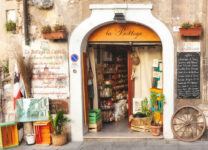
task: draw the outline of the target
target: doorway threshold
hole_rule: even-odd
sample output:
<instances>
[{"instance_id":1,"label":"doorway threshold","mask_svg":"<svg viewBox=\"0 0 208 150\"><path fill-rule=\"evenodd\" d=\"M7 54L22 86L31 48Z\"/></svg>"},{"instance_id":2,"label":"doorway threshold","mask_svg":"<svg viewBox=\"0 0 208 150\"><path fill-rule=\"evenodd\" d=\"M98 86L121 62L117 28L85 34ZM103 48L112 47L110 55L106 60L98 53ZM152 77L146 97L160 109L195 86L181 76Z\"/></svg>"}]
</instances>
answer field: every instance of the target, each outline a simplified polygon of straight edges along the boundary
<instances>
[{"instance_id":1,"label":"doorway threshold","mask_svg":"<svg viewBox=\"0 0 208 150\"><path fill-rule=\"evenodd\" d=\"M84 135L84 139L85 141L94 140L130 140L128 139L135 140L152 139L156 140L157 139L163 139L163 135L162 134L159 136L155 136L151 135L151 132L139 132L133 131L129 128L128 127L128 120L126 119L120 121L106 124L103 124L103 129L102 127L101 131L94 133L89 133L89 132Z\"/></svg>"}]
</instances>

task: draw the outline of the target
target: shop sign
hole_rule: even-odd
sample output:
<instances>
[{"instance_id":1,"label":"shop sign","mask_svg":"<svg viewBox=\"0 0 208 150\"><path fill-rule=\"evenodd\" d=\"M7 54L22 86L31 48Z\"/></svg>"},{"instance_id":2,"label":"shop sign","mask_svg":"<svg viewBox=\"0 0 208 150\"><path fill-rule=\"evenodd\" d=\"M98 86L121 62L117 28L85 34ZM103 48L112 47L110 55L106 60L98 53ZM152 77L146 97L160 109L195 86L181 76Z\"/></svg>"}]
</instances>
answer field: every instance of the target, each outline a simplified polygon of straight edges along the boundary
<instances>
[{"instance_id":1,"label":"shop sign","mask_svg":"<svg viewBox=\"0 0 208 150\"><path fill-rule=\"evenodd\" d=\"M49 105L50 110L52 114L55 114L56 112L56 106L58 110L64 110L64 113L67 114L69 113L68 103L64 100L56 100L52 99L54 100L50 100Z\"/></svg>"},{"instance_id":2,"label":"shop sign","mask_svg":"<svg viewBox=\"0 0 208 150\"><path fill-rule=\"evenodd\" d=\"M200 53L194 52L178 52L177 55L177 97L180 99L195 99L193 98L199 99L200 97Z\"/></svg>"},{"instance_id":3,"label":"shop sign","mask_svg":"<svg viewBox=\"0 0 208 150\"><path fill-rule=\"evenodd\" d=\"M30 48L28 49L25 48L25 53L24 51L25 56L31 57L33 65L33 70L32 89L32 93L34 97L49 97L52 99L66 99L69 95L69 87L68 64L67 53L68 53L66 48L56 45L44 40L38 40L33 42L32 41Z\"/></svg>"},{"instance_id":4,"label":"shop sign","mask_svg":"<svg viewBox=\"0 0 208 150\"><path fill-rule=\"evenodd\" d=\"M180 44L179 42L178 51L179 52L200 52L200 42L181 42Z\"/></svg>"},{"instance_id":5,"label":"shop sign","mask_svg":"<svg viewBox=\"0 0 208 150\"><path fill-rule=\"evenodd\" d=\"M94 32L90 37L88 41L90 42L97 41L160 41L160 39L154 31L153 32L150 28L137 24L133 24L129 23L127 24L111 24L103 27Z\"/></svg>"}]
</instances>

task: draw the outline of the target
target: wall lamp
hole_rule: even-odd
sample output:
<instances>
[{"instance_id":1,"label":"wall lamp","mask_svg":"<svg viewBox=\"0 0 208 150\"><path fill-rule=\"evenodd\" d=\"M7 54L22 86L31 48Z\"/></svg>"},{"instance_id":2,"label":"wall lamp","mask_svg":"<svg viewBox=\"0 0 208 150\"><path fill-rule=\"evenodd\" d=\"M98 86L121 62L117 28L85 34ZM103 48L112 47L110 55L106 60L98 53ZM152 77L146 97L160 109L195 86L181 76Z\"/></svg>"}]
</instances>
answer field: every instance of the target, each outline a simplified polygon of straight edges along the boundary
<instances>
[{"instance_id":1,"label":"wall lamp","mask_svg":"<svg viewBox=\"0 0 208 150\"><path fill-rule=\"evenodd\" d=\"M120 23L126 23L125 17L123 13L115 13L114 20L115 22Z\"/></svg>"}]
</instances>

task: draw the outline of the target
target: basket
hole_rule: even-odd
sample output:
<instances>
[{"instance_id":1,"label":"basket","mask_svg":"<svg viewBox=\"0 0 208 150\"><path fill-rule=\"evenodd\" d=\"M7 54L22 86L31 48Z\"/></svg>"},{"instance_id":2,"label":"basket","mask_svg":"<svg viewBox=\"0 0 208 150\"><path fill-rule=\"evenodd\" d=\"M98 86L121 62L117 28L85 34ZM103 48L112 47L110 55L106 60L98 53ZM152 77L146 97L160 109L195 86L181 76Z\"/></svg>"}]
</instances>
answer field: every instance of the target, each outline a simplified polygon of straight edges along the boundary
<instances>
[{"instance_id":1,"label":"basket","mask_svg":"<svg viewBox=\"0 0 208 150\"><path fill-rule=\"evenodd\" d=\"M66 144L66 133L62 133L64 134L56 135L52 134L52 144L55 146L60 146Z\"/></svg>"},{"instance_id":2,"label":"basket","mask_svg":"<svg viewBox=\"0 0 208 150\"><path fill-rule=\"evenodd\" d=\"M142 132L149 132L150 130L151 121L150 121L149 117L145 117L143 118L133 118L131 121L131 129L135 131Z\"/></svg>"}]
</instances>

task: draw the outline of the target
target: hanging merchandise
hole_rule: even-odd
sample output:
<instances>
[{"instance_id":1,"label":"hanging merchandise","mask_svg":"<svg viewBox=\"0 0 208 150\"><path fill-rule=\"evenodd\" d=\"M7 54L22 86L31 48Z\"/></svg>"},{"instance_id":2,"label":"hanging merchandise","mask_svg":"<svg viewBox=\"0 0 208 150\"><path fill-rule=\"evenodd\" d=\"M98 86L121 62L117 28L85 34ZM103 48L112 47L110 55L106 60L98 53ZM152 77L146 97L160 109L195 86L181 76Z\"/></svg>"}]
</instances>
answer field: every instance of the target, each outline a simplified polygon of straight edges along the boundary
<instances>
[{"instance_id":1,"label":"hanging merchandise","mask_svg":"<svg viewBox=\"0 0 208 150\"><path fill-rule=\"evenodd\" d=\"M132 52L131 56L132 62L132 71L131 80L132 80L136 77L136 73L135 75L137 65L141 64L140 63L140 59L137 53L138 52Z\"/></svg>"},{"instance_id":2,"label":"hanging merchandise","mask_svg":"<svg viewBox=\"0 0 208 150\"><path fill-rule=\"evenodd\" d=\"M94 90L93 86L92 79L88 78L88 98L93 99L94 97Z\"/></svg>"}]
</instances>

